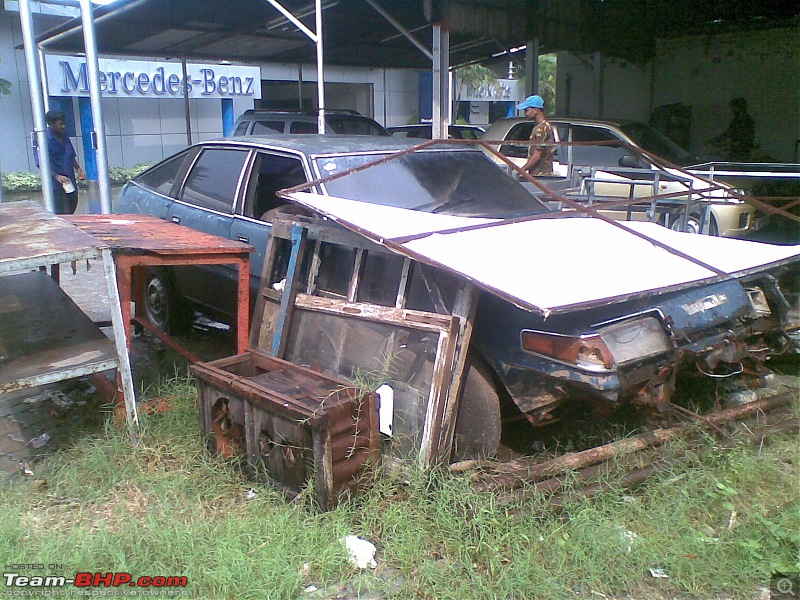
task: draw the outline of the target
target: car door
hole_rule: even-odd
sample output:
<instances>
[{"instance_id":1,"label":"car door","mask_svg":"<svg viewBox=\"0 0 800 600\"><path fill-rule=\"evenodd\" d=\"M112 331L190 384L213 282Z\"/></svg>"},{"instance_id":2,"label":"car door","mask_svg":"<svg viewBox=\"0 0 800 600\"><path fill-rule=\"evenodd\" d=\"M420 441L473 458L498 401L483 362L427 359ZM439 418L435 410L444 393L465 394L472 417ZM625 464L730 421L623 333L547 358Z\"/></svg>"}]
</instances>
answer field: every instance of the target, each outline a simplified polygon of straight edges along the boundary
<instances>
[{"instance_id":1,"label":"car door","mask_svg":"<svg viewBox=\"0 0 800 600\"><path fill-rule=\"evenodd\" d=\"M572 169L580 169L594 177L583 180L583 191L591 196L602 197L648 197L654 195L653 174L649 169L630 169L623 175L619 169L621 158L632 153L614 132L604 127L579 124L567 125L568 131L568 140L573 143L570 147ZM602 167L610 167L603 171Z\"/></svg>"},{"instance_id":2,"label":"car door","mask_svg":"<svg viewBox=\"0 0 800 600\"><path fill-rule=\"evenodd\" d=\"M169 208L167 220L210 234L228 238L233 220L234 206L241 191L244 172L251 153L250 149L234 146L206 146L201 150L191 167L174 203ZM218 265L202 265L204 266L179 267L174 269L176 283L181 293L193 301L205 306L216 309L224 307L227 297L236 297L236 283L232 268Z\"/></svg>"},{"instance_id":3,"label":"car door","mask_svg":"<svg viewBox=\"0 0 800 600\"><path fill-rule=\"evenodd\" d=\"M251 300L256 298L267 245L271 230L271 225L267 220L275 209L288 203L276 195L277 191L304 183L308 180L304 164L299 156L259 150L252 155L246 170L246 179L236 212L233 218L229 235L230 239L250 244L255 249L250 258L251 284Z\"/></svg>"},{"instance_id":4,"label":"car door","mask_svg":"<svg viewBox=\"0 0 800 600\"><path fill-rule=\"evenodd\" d=\"M500 152L508 158L515 164L521 168L528 159L529 145L518 145L510 143L505 143L500 147ZM532 121L525 121L516 124L510 128L508 133L505 138L504 142L521 141L529 142L531 134L536 123ZM567 171L562 157L564 149L557 145L554 150L553 161L553 174L563 177L567 175ZM553 128L555 141L557 142L561 140L555 127Z\"/></svg>"},{"instance_id":5,"label":"car door","mask_svg":"<svg viewBox=\"0 0 800 600\"><path fill-rule=\"evenodd\" d=\"M124 186L115 203L115 212L123 214L149 214L166 220L169 211L174 202L174 198L181 186L188 164L192 164L197 148L190 148L178 154L149 169Z\"/></svg>"}]
</instances>

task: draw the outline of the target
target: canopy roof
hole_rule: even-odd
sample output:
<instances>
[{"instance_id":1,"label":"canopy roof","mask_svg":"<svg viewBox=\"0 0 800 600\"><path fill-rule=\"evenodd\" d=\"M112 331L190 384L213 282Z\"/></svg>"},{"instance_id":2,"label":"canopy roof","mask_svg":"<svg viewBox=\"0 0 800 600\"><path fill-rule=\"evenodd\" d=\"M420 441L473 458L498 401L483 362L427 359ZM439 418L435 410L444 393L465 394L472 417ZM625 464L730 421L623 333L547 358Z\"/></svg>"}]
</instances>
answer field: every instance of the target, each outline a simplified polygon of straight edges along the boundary
<instances>
[{"instance_id":1,"label":"canopy roof","mask_svg":"<svg viewBox=\"0 0 800 600\"><path fill-rule=\"evenodd\" d=\"M601 51L608 55L644 63L653 55L657 38L781 26L797 26L800 21L800 3L769 0L603 0L411 0L323 0L325 63L331 65L429 69L431 61L374 7L376 6L430 50L432 21L441 21L442 6L449 3L450 65L487 60L509 50L523 45L529 40L538 37L540 53L567 50L578 52ZM215 61L315 63L315 49L308 39L266 0L120 0L95 9L98 52L105 54L178 58ZM44 33L37 40L50 52L83 53L84 49L79 17ZM314 31L314 2L310 0L279 0L282 5Z\"/></svg>"}]
</instances>

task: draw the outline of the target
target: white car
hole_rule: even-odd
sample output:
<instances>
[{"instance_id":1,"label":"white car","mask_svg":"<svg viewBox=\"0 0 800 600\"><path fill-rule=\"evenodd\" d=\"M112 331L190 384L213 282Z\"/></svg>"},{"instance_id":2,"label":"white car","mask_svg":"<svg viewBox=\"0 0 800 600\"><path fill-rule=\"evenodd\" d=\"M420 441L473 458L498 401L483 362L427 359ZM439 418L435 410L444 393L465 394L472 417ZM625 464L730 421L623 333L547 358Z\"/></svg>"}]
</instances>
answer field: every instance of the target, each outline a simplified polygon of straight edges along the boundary
<instances>
[{"instance_id":1,"label":"white car","mask_svg":"<svg viewBox=\"0 0 800 600\"><path fill-rule=\"evenodd\" d=\"M635 122L613 122L582 119L554 118L550 120L557 142L570 142L574 145L557 145L553 171L558 175L580 181L580 194L602 199L669 195L673 202L689 199L689 190L707 190L711 184L705 180L678 169L660 167L642 156L633 157L630 146L642 149L675 165L686 165L697 161L690 153L647 125ZM700 208L692 209L685 231L736 238L760 226L753 207L729 192L730 187L717 182L716 188L702 194L705 200L712 200L705 221ZM483 139L517 165L523 166L529 147L503 142L528 141L534 123L521 117L499 119L487 129ZM672 213L667 213L662 224L684 231L684 211L677 207ZM627 218L627 209L608 212L614 218ZM647 219L647 212L633 213L633 218ZM504 166L503 160L487 152L494 162ZM701 197L697 194L691 194L694 201Z\"/></svg>"}]
</instances>

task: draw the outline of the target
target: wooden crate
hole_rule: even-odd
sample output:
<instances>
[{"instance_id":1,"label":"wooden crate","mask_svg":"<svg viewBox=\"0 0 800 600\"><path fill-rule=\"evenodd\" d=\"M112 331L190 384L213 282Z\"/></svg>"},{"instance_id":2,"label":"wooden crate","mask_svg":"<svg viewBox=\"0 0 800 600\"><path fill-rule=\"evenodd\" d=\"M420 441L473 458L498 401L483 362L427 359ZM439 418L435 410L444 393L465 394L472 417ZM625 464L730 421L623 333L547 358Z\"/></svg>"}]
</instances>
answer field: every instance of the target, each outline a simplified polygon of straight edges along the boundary
<instances>
[{"instance_id":1,"label":"wooden crate","mask_svg":"<svg viewBox=\"0 0 800 600\"><path fill-rule=\"evenodd\" d=\"M316 503L324 510L334 507L343 495L351 493L364 483L371 468L378 464L381 455L377 395L356 389L349 383L271 356L257 349L252 349L246 353L192 366L191 370L198 380L201 429L208 440L210 450L225 457L244 456L257 473L265 473L290 493L298 494L309 480L313 480Z\"/></svg>"}]
</instances>

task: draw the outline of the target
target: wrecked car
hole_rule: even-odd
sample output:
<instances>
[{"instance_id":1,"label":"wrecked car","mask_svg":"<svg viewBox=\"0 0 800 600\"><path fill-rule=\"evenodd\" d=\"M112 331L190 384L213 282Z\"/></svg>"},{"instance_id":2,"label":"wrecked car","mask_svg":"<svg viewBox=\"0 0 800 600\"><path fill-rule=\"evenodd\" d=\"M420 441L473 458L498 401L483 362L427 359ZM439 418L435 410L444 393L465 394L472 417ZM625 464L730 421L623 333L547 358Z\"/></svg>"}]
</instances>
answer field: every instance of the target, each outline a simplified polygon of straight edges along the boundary
<instances>
[{"instance_id":1,"label":"wrecked car","mask_svg":"<svg viewBox=\"0 0 800 600\"><path fill-rule=\"evenodd\" d=\"M467 280L479 286L471 345L455 424L456 457L492 454L500 442L501 407L506 400L535 424L548 423L556 407L568 400L585 399L612 407L628 400L663 409L670 402L680 370L708 377L761 376L767 358L787 351L793 343L786 333L788 305L779 283L797 277L800 249L678 233L651 223L615 223L603 218L564 217L550 211L477 150L438 143L415 149L403 140L277 136L236 138L199 143L147 171L124 186L114 209L119 213L145 213L254 245L252 272L254 288L258 286L274 214L300 211L342 224L397 253L413 257L430 268L402 273L403 260L383 260L370 265L355 247L332 243L316 252L318 278L301 285L319 287L330 297L346 298L359 292L347 288L352 274L360 268L371 272L362 285L374 305L396 307L398 280L409 286L411 307L438 313L452 313L457 282ZM146 312L153 321L166 328L178 326L192 307L232 322L235 276L225 268L208 266L153 270L147 276ZM308 193L284 191L305 183ZM289 198L301 205L288 208Z\"/></svg>"}]
</instances>

